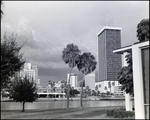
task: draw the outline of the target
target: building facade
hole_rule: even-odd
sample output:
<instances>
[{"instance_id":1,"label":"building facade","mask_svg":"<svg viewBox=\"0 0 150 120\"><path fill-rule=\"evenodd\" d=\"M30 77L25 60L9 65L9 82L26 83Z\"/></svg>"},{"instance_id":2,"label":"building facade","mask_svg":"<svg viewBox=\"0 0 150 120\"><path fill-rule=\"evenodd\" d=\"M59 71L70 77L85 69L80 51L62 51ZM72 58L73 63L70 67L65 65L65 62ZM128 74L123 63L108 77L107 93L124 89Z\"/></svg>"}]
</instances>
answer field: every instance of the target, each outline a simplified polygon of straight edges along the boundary
<instances>
[{"instance_id":1,"label":"building facade","mask_svg":"<svg viewBox=\"0 0 150 120\"><path fill-rule=\"evenodd\" d=\"M73 88L77 87L77 83L78 79L77 74L73 73L71 73L70 79L70 83L68 83L72 86L70 87L75 87ZM67 74L67 84L69 81L69 74Z\"/></svg>"},{"instance_id":2,"label":"building facade","mask_svg":"<svg viewBox=\"0 0 150 120\"><path fill-rule=\"evenodd\" d=\"M19 72L19 76L21 77L25 77L26 76L31 80L33 80L39 87L40 85L40 79L38 77L38 67L36 66L32 66L31 63L25 63L23 69Z\"/></svg>"},{"instance_id":3,"label":"building facade","mask_svg":"<svg viewBox=\"0 0 150 120\"><path fill-rule=\"evenodd\" d=\"M32 70L35 71L35 82L38 86L38 79L39 81L38 76L38 67L36 66L32 66Z\"/></svg>"},{"instance_id":4,"label":"building facade","mask_svg":"<svg viewBox=\"0 0 150 120\"><path fill-rule=\"evenodd\" d=\"M100 82L96 82L95 84L95 88L97 86L99 91L101 92L99 93L105 93L109 92L114 94L115 95L124 95L124 92L120 89L121 85L121 83L120 85L118 81L102 81ZM109 85L110 83L111 87Z\"/></svg>"},{"instance_id":5,"label":"building facade","mask_svg":"<svg viewBox=\"0 0 150 120\"><path fill-rule=\"evenodd\" d=\"M121 47L121 28L111 27L104 27L98 34L98 81L117 81L117 75L118 73L121 68L121 55L117 54L113 54L113 50L114 50Z\"/></svg>"},{"instance_id":6,"label":"building facade","mask_svg":"<svg viewBox=\"0 0 150 120\"><path fill-rule=\"evenodd\" d=\"M88 87L92 90L95 90L95 74L91 73L93 74L89 74L85 76L85 87L88 86L90 86Z\"/></svg>"}]
</instances>

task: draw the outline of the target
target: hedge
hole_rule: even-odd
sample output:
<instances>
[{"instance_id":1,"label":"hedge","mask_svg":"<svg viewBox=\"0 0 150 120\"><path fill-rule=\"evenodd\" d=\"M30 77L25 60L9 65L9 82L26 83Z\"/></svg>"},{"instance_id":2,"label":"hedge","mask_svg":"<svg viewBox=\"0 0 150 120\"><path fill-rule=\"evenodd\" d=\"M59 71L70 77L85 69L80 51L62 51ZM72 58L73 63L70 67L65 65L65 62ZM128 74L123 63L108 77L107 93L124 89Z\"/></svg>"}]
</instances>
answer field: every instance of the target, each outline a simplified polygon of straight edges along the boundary
<instances>
[{"instance_id":1,"label":"hedge","mask_svg":"<svg viewBox=\"0 0 150 120\"><path fill-rule=\"evenodd\" d=\"M115 118L120 118L133 117L135 116L135 113L132 111L126 111L123 109L114 109L110 110L107 110L107 116L113 116Z\"/></svg>"}]
</instances>

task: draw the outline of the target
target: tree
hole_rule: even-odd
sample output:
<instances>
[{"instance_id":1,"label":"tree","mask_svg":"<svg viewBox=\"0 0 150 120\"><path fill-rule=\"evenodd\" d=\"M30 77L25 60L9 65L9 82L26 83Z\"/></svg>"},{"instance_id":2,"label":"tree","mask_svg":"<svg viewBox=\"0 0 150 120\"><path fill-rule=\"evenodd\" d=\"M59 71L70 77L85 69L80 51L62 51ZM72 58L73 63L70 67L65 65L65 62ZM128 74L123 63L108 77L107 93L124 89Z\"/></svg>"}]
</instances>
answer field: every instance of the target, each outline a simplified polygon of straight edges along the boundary
<instances>
[{"instance_id":1,"label":"tree","mask_svg":"<svg viewBox=\"0 0 150 120\"><path fill-rule=\"evenodd\" d=\"M24 109L25 102L32 102L36 100L37 96L37 92L36 85L33 81L33 78L31 82L25 75L25 78L22 79L21 77L19 78L15 78L14 81L11 82L11 85L9 89L10 94L10 98L11 98L17 102L19 102L23 103L23 107L22 112L26 111Z\"/></svg>"},{"instance_id":2,"label":"tree","mask_svg":"<svg viewBox=\"0 0 150 120\"><path fill-rule=\"evenodd\" d=\"M107 90L107 86L106 85L104 89Z\"/></svg>"},{"instance_id":3,"label":"tree","mask_svg":"<svg viewBox=\"0 0 150 120\"><path fill-rule=\"evenodd\" d=\"M110 88L110 94L111 92L111 81L109 81L108 84L108 88Z\"/></svg>"},{"instance_id":4,"label":"tree","mask_svg":"<svg viewBox=\"0 0 150 120\"><path fill-rule=\"evenodd\" d=\"M86 86L85 92L86 90L86 95L89 95L90 94L90 90L89 86Z\"/></svg>"},{"instance_id":5,"label":"tree","mask_svg":"<svg viewBox=\"0 0 150 120\"><path fill-rule=\"evenodd\" d=\"M139 41L149 40L149 19L150 18L146 19L141 20L141 21L137 26L137 36Z\"/></svg>"},{"instance_id":6,"label":"tree","mask_svg":"<svg viewBox=\"0 0 150 120\"><path fill-rule=\"evenodd\" d=\"M22 46L18 46L16 40L16 36L13 35L13 34L9 37L6 36L6 33L5 33L2 39L1 44L1 48L0 46L1 50L1 90L8 87L8 85L10 82L10 78L14 75L15 75L16 72L21 70L25 62L25 60L23 58L23 54L21 54L19 53L23 45Z\"/></svg>"},{"instance_id":7,"label":"tree","mask_svg":"<svg viewBox=\"0 0 150 120\"><path fill-rule=\"evenodd\" d=\"M61 84L60 88L61 88L62 93L64 93L64 88L65 88L64 84Z\"/></svg>"},{"instance_id":8,"label":"tree","mask_svg":"<svg viewBox=\"0 0 150 120\"><path fill-rule=\"evenodd\" d=\"M74 96L74 92L73 94L74 90L74 87L71 87L71 95Z\"/></svg>"},{"instance_id":9,"label":"tree","mask_svg":"<svg viewBox=\"0 0 150 120\"><path fill-rule=\"evenodd\" d=\"M86 75L92 72L96 69L96 65L97 63L94 56L89 52L88 53L84 52L81 56L80 54L80 60L78 64L77 63L77 68L80 69L78 70L82 72L83 76L82 84L81 89L81 99L80 103L81 105L81 109L83 109L82 101L83 89L83 81L85 81L85 75Z\"/></svg>"},{"instance_id":10,"label":"tree","mask_svg":"<svg viewBox=\"0 0 150 120\"><path fill-rule=\"evenodd\" d=\"M96 95L97 97L98 85L95 86Z\"/></svg>"},{"instance_id":11,"label":"tree","mask_svg":"<svg viewBox=\"0 0 150 120\"><path fill-rule=\"evenodd\" d=\"M100 91L98 89L97 94L98 95L100 95Z\"/></svg>"},{"instance_id":12,"label":"tree","mask_svg":"<svg viewBox=\"0 0 150 120\"><path fill-rule=\"evenodd\" d=\"M77 64L79 61L79 56L81 52L78 48L78 46L73 44L72 42L70 45L69 43L66 47L62 52L62 58L66 65L67 64L68 64L70 68L69 78L68 83L69 85L70 83L70 78L72 70ZM67 92L68 90L67 95L67 111L69 108L69 93L70 89L69 91L69 86L68 84L68 89Z\"/></svg>"},{"instance_id":13,"label":"tree","mask_svg":"<svg viewBox=\"0 0 150 120\"><path fill-rule=\"evenodd\" d=\"M122 67L122 68L118 74L118 80L121 85L122 83L122 90L126 91L124 92L131 94L129 95L134 95L134 90L133 85L134 87L133 80L133 76L132 61L132 52L127 52L129 53L125 56L127 64L129 65L127 66ZM137 28L137 35L138 39L140 42L145 40L149 40L149 17L148 19L144 19L140 21L142 22L138 23Z\"/></svg>"},{"instance_id":14,"label":"tree","mask_svg":"<svg viewBox=\"0 0 150 120\"><path fill-rule=\"evenodd\" d=\"M133 89L134 91L133 84L133 77L132 62L132 54L130 51L125 57L126 59L126 63L127 61L128 66L126 66L122 67L122 68L118 74L118 80L121 85L122 83L122 88L121 89L125 91L125 92L130 94L131 95L135 94L134 93Z\"/></svg>"},{"instance_id":15,"label":"tree","mask_svg":"<svg viewBox=\"0 0 150 120\"><path fill-rule=\"evenodd\" d=\"M73 93L75 94L79 94L80 92L76 89L74 89Z\"/></svg>"},{"instance_id":16,"label":"tree","mask_svg":"<svg viewBox=\"0 0 150 120\"><path fill-rule=\"evenodd\" d=\"M112 86L115 86L115 82L112 82Z\"/></svg>"},{"instance_id":17,"label":"tree","mask_svg":"<svg viewBox=\"0 0 150 120\"><path fill-rule=\"evenodd\" d=\"M75 95L74 94L74 87L71 87L70 85L70 90L69 95L72 97ZM71 99L72 101L72 99L71 97Z\"/></svg>"},{"instance_id":18,"label":"tree","mask_svg":"<svg viewBox=\"0 0 150 120\"><path fill-rule=\"evenodd\" d=\"M95 96L96 94L95 90L90 91L92 92L92 96Z\"/></svg>"},{"instance_id":19,"label":"tree","mask_svg":"<svg viewBox=\"0 0 150 120\"><path fill-rule=\"evenodd\" d=\"M1 19L3 14L4 14L1 8ZM1 7L2 9L3 2L1 0Z\"/></svg>"}]
</instances>

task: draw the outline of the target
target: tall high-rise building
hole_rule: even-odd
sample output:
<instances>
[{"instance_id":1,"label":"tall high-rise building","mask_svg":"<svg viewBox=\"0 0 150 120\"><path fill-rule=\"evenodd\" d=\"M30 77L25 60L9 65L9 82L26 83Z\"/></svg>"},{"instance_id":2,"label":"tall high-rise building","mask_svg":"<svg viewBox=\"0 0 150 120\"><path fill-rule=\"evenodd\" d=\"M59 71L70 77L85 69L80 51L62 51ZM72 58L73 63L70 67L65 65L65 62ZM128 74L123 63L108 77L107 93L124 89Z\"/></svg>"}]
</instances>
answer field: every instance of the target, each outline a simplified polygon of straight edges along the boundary
<instances>
[{"instance_id":1,"label":"tall high-rise building","mask_svg":"<svg viewBox=\"0 0 150 120\"><path fill-rule=\"evenodd\" d=\"M98 81L116 81L117 79L117 75L118 73L121 68L121 55L119 54L114 54L113 51L114 50L121 47L121 28L113 27L104 27L98 34Z\"/></svg>"},{"instance_id":2,"label":"tall high-rise building","mask_svg":"<svg viewBox=\"0 0 150 120\"><path fill-rule=\"evenodd\" d=\"M39 87L40 83L40 79L38 77L38 67L36 66L32 66L31 63L25 63L23 68L19 73L20 78L21 77L25 77L26 76L31 80L33 80Z\"/></svg>"},{"instance_id":3,"label":"tall high-rise building","mask_svg":"<svg viewBox=\"0 0 150 120\"><path fill-rule=\"evenodd\" d=\"M71 87L77 87L77 74L73 73L71 73L70 79L70 83ZM67 74L67 84L69 80L69 74Z\"/></svg>"},{"instance_id":4,"label":"tall high-rise building","mask_svg":"<svg viewBox=\"0 0 150 120\"><path fill-rule=\"evenodd\" d=\"M35 72L35 83L39 84L38 83L38 67L36 66L32 66L32 70L36 71Z\"/></svg>"}]
</instances>

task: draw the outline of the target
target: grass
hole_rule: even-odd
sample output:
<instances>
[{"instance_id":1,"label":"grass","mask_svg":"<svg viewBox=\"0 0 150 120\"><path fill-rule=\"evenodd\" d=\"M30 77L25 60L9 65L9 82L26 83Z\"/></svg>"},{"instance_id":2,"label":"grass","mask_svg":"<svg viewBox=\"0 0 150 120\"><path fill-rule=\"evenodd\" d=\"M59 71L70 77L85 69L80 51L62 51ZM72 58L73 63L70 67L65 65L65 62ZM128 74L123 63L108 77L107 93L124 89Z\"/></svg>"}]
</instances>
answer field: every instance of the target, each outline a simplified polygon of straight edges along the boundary
<instances>
[{"instance_id":1,"label":"grass","mask_svg":"<svg viewBox=\"0 0 150 120\"><path fill-rule=\"evenodd\" d=\"M84 109L78 108L69 108L69 110L65 109L67 108L54 109L38 110L27 110L24 112L22 112L18 110L9 110L1 111L1 119L118 119L111 116L107 116L107 110L116 109L120 107L95 107L93 108L82 108Z\"/></svg>"}]
</instances>

